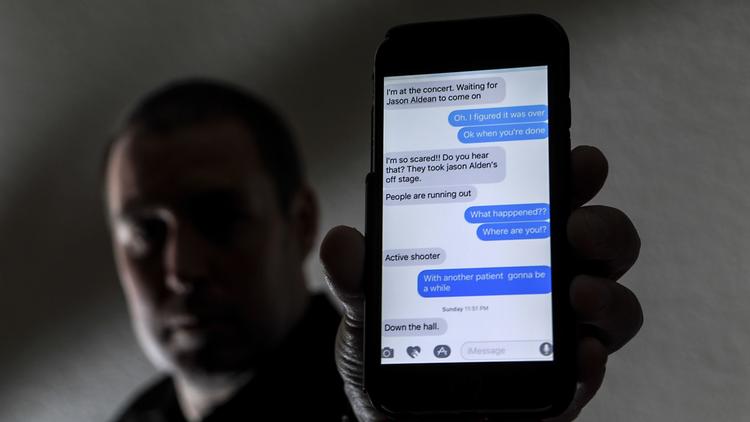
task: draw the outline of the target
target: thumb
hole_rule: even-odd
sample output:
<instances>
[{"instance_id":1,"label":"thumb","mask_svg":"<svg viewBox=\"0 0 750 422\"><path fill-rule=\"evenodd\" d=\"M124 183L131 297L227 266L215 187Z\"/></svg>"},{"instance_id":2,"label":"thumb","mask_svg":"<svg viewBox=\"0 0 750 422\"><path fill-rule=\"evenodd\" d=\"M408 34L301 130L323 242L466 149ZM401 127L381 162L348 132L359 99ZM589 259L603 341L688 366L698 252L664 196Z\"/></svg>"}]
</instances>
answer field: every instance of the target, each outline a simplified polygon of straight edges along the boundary
<instances>
[{"instance_id":1,"label":"thumb","mask_svg":"<svg viewBox=\"0 0 750 422\"><path fill-rule=\"evenodd\" d=\"M320 258L327 274L327 279L329 286L333 292L344 305L348 317L359 322L363 321L364 296L363 275L365 255L365 241L363 235L355 229L347 226L336 226L328 232L322 242L320 250Z\"/></svg>"}]
</instances>

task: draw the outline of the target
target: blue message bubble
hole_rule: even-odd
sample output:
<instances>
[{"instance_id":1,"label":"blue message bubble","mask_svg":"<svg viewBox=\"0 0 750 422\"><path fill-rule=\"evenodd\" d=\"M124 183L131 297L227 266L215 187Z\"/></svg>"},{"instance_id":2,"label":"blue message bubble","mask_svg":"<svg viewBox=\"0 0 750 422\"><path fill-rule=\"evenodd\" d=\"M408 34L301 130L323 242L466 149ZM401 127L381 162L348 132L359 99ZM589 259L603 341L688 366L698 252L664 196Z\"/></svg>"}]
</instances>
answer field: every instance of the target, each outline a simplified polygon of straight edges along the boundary
<instances>
[{"instance_id":1,"label":"blue message bubble","mask_svg":"<svg viewBox=\"0 0 750 422\"><path fill-rule=\"evenodd\" d=\"M490 223L480 225L477 229L477 235L480 240L488 241L499 240L509 240L540 239L550 237L550 228L548 222L515 222L513 223Z\"/></svg>"},{"instance_id":2,"label":"blue message bubble","mask_svg":"<svg viewBox=\"0 0 750 422\"><path fill-rule=\"evenodd\" d=\"M506 107L477 109L457 110L450 113L448 117L449 123L453 126L457 127L516 123L543 122L548 120L548 107L545 105L530 105L526 106Z\"/></svg>"},{"instance_id":3,"label":"blue message bubble","mask_svg":"<svg viewBox=\"0 0 750 422\"><path fill-rule=\"evenodd\" d=\"M475 268L457 269L439 269L425 270L419 273L417 287L420 296L425 297L479 296L502 295L543 294L549 293L551 289L550 266L525 266L518 267Z\"/></svg>"},{"instance_id":4,"label":"blue message bubble","mask_svg":"<svg viewBox=\"0 0 750 422\"><path fill-rule=\"evenodd\" d=\"M533 140L544 139L548 137L548 123L525 123L523 124L513 124L486 126L464 127L458 131L458 140L462 143L503 142L506 141Z\"/></svg>"},{"instance_id":5,"label":"blue message bubble","mask_svg":"<svg viewBox=\"0 0 750 422\"><path fill-rule=\"evenodd\" d=\"M475 206L467 208L464 215L466 221L470 223L511 222L524 221L542 221L550 218L549 209L549 205L545 203L530 203L528 204L494 205L486 206Z\"/></svg>"}]
</instances>

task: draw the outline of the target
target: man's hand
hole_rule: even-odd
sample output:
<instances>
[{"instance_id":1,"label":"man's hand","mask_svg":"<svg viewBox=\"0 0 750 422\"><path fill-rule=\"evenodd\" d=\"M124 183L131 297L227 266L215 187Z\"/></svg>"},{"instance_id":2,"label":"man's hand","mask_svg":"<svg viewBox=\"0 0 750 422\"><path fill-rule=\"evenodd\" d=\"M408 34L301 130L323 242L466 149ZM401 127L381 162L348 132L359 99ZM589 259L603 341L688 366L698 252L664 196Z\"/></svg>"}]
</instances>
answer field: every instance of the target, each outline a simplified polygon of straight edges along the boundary
<instances>
[{"instance_id":1,"label":"man's hand","mask_svg":"<svg viewBox=\"0 0 750 422\"><path fill-rule=\"evenodd\" d=\"M578 343L578 387L572 403L562 415L552 419L556 422L573 420L594 395L601 385L608 355L625 345L640 329L643 319L640 304L632 291L616 282L636 261L640 247L640 240L634 226L623 212L611 207L583 205L595 196L604 183L608 170L607 160L597 148L582 146L571 151L571 201L573 208L567 224L569 243L576 259L570 291L570 299L579 325L586 334ZM352 407L360 420L381 420L386 419L373 406L362 389L363 371L363 346L364 296L363 275L365 252L364 237L352 227L338 226L329 231L322 243L320 257L327 272L330 287L344 305L345 313L339 328L336 346L336 360Z\"/></svg>"}]
</instances>

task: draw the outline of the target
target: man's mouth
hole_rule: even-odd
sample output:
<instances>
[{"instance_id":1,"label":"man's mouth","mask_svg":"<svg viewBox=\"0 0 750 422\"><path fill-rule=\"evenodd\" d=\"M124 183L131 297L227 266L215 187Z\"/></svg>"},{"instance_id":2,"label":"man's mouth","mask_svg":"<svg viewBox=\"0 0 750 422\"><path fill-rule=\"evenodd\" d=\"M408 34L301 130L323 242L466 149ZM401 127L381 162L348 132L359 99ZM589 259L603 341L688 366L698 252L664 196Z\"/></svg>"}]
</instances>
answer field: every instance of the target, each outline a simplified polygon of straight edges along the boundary
<instances>
[{"instance_id":1,"label":"man's mouth","mask_svg":"<svg viewBox=\"0 0 750 422\"><path fill-rule=\"evenodd\" d=\"M190 329L195 328L201 325L201 319L194 315L190 314L181 314L179 315L170 316L166 318L166 326L172 329Z\"/></svg>"},{"instance_id":2,"label":"man's mouth","mask_svg":"<svg viewBox=\"0 0 750 422\"><path fill-rule=\"evenodd\" d=\"M178 313L165 317L165 326L171 333L182 333L186 335L200 335L210 333L216 334L227 333L231 330L229 320L218 315L198 315L191 313Z\"/></svg>"}]
</instances>

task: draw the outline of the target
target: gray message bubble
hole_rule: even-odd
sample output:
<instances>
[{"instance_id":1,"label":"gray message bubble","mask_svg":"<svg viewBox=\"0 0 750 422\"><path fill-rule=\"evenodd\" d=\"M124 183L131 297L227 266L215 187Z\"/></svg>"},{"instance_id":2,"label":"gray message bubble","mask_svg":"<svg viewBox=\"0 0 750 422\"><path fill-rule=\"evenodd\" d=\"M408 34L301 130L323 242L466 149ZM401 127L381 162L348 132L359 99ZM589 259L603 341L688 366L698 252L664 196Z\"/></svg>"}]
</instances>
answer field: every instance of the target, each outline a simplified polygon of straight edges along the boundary
<instances>
[{"instance_id":1,"label":"gray message bubble","mask_svg":"<svg viewBox=\"0 0 750 422\"><path fill-rule=\"evenodd\" d=\"M505 150L501 147L484 147L480 148L473 148L415 151L411 151L385 154L384 167L384 189L409 186L415 187L440 185L441 186L501 182L505 177Z\"/></svg>"},{"instance_id":2,"label":"gray message bubble","mask_svg":"<svg viewBox=\"0 0 750 422\"><path fill-rule=\"evenodd\" d=\"M440 248L419 248L415 249L392 249L383 251L383 266L398 266L421 265L432 265L439 264L445 261L446 257L445 251Z\"/></svg>"},{"instance_id":3,"label":"gray message bubble","mask_svg":"<svg viewBox=\"0 0 750 422\"><path fill-rule=\"evenodd\" d=\"M405 189L384 189L384 205L412 205L436 203L470 202L476 199L477 192L476 188L472 186L450 186L446 187L432 187Z\"/></svg>"},{"instance_id":4,"label":"gray message bubble","mask_svg":"<svg viewBox=\"0 0 750 422\"><path fill-rule=\"evenodd\" d=\"M418 319L392 319L383 321L382 330L383 336L436 336L444 334L447 329L447 323L445 319L441 318L420 318Z\"/></svg>"},{"instance_id":5,"label":"gray message bubble","mask_svg":"<svg viewBox=\"0 0 750 422\"><path fill-rule=\"evenodd\" d=\"M499 77L480 78L412 83L388 84L384 86L384 109L398 109L424 107L453 106L497 103L504 100L506 91L504 78Z\"/></svg>"}]
</instances>

